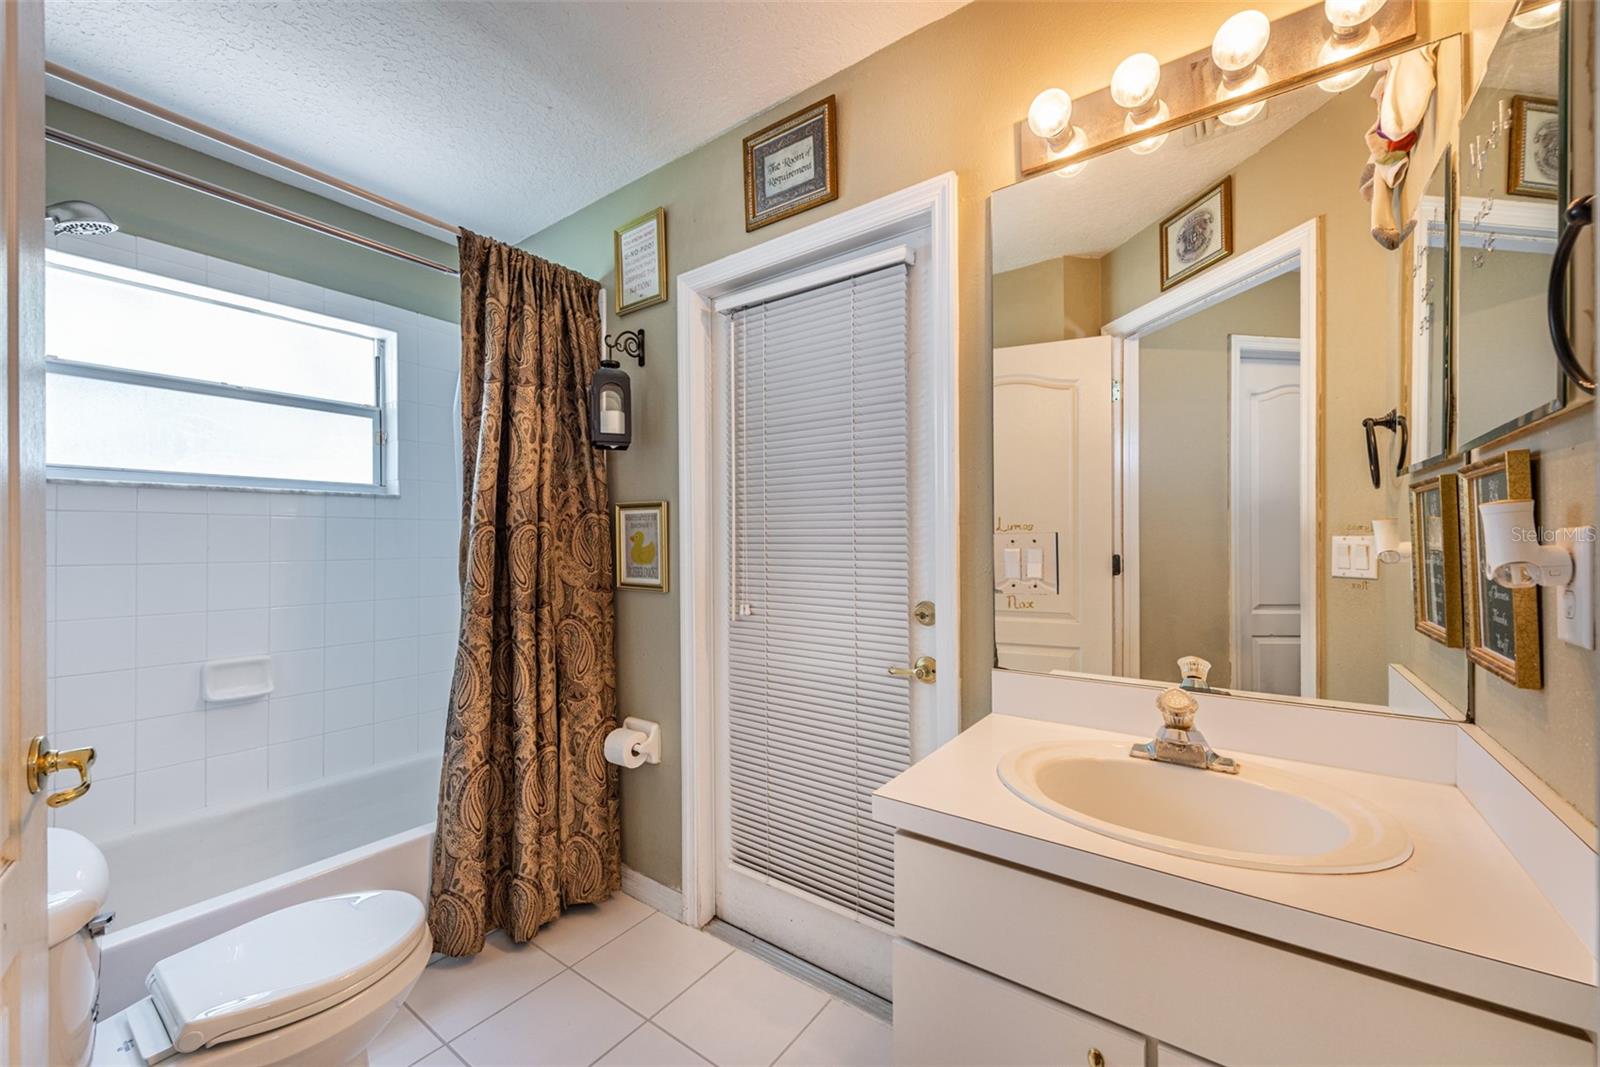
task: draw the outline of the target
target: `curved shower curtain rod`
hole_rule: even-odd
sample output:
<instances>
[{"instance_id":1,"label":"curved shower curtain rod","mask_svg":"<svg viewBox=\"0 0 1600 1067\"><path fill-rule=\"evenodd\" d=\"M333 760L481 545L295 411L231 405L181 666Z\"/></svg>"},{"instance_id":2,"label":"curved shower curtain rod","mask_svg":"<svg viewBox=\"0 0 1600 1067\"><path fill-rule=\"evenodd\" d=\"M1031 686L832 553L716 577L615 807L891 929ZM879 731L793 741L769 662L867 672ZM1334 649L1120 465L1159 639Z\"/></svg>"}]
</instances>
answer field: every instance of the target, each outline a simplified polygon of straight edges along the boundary
<instances>
[{"instance_id":1,"label":"curved shower curtain rod","mask_svg":"<svg viewBox=\"0 0 1600 1067\"><path fill-rule=\"evenodd\" d=\"M121 105L355 198L454 235L461 234L458 227L172 111L54 63L46 63L46 74ZM190 175L174 169L52 127L46 127L46 140L323 234L386 255L446 274L460 274L457 268Z\"/></svg>"}]
</instances>

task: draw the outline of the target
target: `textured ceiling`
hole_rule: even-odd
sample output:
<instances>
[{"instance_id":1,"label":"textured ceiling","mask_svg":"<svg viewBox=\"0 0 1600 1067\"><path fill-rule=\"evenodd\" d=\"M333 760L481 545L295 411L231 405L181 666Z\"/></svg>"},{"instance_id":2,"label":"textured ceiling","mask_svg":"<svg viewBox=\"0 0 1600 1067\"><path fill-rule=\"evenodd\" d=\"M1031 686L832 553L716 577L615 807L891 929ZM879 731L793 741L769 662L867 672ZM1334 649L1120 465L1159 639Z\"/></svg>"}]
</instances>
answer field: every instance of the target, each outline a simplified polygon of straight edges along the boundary
<instances>
[{"instance_id":1,"label":"textured ceiling","mask_svg":"<svg viewBox=\"0 0 1600 1067\"><path fill-rule=\"evenodd\" d=\"M53 0L46 6L48 59L437 216L507 240L521 239L961 6L961 0L845 2L469 2L344 0L340 2L173 2Z\"/></svg>"}]
</instances>

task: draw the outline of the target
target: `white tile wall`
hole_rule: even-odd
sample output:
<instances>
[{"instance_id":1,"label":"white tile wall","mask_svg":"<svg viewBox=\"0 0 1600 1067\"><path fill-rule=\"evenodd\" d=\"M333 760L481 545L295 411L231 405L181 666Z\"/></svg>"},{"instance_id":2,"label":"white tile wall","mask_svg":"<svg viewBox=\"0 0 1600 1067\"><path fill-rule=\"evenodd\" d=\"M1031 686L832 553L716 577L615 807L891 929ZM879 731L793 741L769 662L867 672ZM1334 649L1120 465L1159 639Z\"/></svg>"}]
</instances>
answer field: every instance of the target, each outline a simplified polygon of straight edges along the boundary
<instances>
[{"instance_id":1,"label":"white tile wall","mask_svg":"<svg viewBox=\"0 0 1600 1067\"><path fill-rule=\"evenodd\" d=\"M459 488L454 472L452 403L460 336L456 325L118 233L109 239L53 241L67 251L395 329L399 336L400 496L380 497L55 483L47 493L51 732L62 744L96 746L95 789L84 801L53 813L57 822L100 839L285 789L440 747L460 608L456 566ZM205 660L270 654L276 688L269 699L208 707L201 697L200 670Z\"/></svg>"}]
</instances>

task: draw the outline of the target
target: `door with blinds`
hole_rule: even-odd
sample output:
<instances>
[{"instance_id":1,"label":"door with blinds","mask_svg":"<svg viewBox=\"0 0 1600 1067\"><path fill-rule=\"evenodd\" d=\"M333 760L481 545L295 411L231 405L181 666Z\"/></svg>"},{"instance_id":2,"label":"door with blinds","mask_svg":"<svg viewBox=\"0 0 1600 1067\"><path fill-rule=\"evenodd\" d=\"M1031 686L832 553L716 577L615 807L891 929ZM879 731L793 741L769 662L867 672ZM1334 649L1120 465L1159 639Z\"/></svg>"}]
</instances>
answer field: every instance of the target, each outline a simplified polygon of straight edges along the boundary
<instances>
[{"instance_id":1,"label":"door with blinds","mask_svg":"<svg viewBox=\"0 0 1600 1067\"><path fill-rule=\"evenodd\" d=\"M929 492L921 484L919 399L928 389L918 381L911 253L897 263L732 309L726 316L726 604L719 731L717 911L720 918L861 987L889 996L889 940L893 922L893 833L871 818L871 794L912 762L914 722L932 706L939 681L933 653L935 616L917 607L928 587Z\"/></svg>"}]
</instances>

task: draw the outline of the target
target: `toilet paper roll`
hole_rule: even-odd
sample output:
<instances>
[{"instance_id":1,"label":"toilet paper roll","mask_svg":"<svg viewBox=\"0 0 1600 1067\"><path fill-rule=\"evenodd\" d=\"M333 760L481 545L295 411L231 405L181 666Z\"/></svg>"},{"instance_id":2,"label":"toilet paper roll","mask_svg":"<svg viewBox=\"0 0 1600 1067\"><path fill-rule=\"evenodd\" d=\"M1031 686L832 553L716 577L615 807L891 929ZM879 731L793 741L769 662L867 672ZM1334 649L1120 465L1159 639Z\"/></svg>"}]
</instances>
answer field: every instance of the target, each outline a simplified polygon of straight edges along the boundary
<instances>
[{"instance_id":1,"label":"toilet paper roll","mask_svg":"<svg viewBox=\"0 0 1600 1067\"><path fill-rule=\"evenodd\" d=\"M635 768L641 766L646 760L645 756L635 751L638 745L647 739L647 735L640 731L621 728L615 728L607 736L604 743L604 756L607 761L624 768Z\"/></svg>"}]
</instances>

